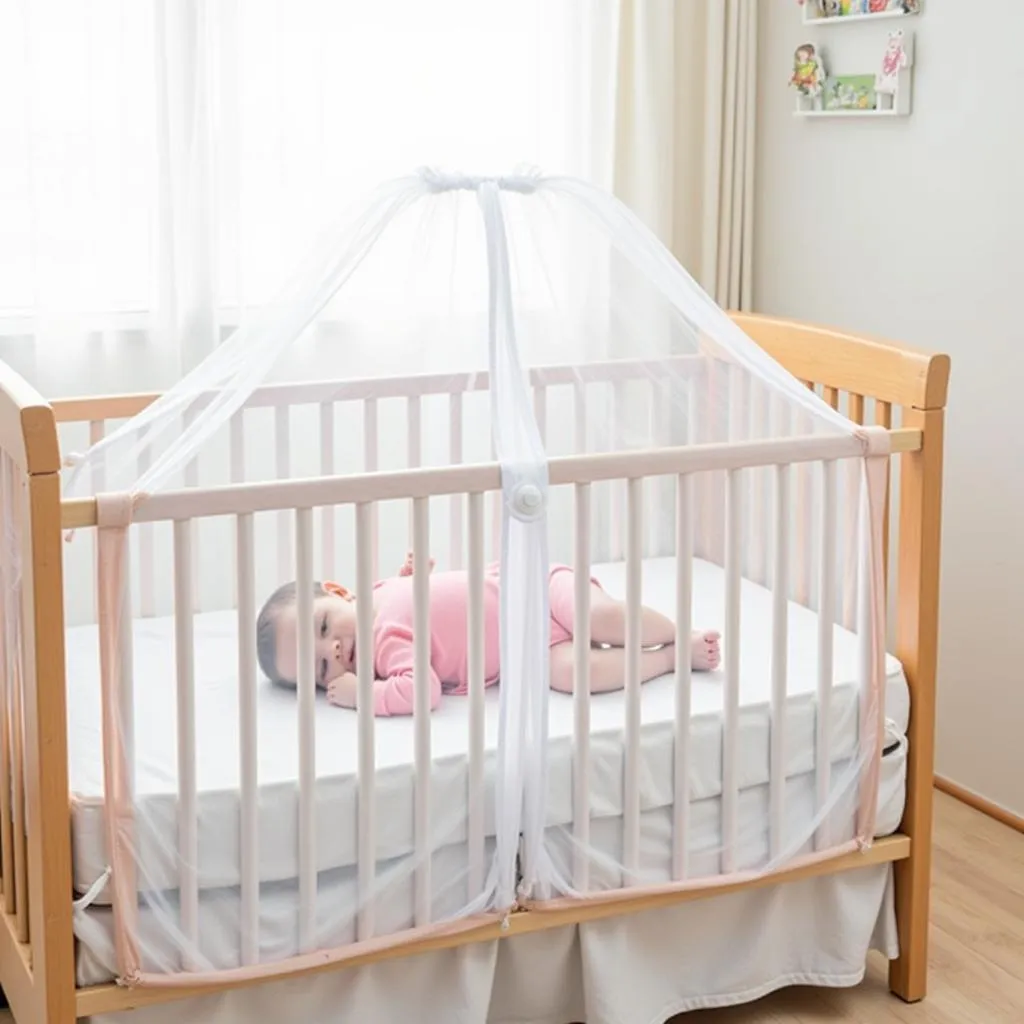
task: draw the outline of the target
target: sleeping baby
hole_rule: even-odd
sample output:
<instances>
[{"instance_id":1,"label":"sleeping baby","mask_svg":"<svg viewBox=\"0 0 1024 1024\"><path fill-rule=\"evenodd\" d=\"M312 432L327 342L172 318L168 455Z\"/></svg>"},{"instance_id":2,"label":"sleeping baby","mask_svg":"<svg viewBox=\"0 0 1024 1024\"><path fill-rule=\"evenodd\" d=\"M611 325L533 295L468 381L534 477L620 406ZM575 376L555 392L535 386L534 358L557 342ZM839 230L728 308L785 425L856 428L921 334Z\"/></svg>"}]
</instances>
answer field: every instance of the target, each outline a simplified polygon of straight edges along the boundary
<instances>
[{"instance_id":1,"label":"sleeping baby","mask_svg":"<svg viewBox=\"0 0 1024 1024\"><path fill-rule=\"evenodd\" d=\"M411 554L396 576L379 581L373 589L373 650L367 655L356 649L356 597L343 587L332 582L314 583L313 618L316 685L326 691L328 701L340 707L357 707L357 662L364 655L373 659L375 715L410 715L413 710L414 620ZM429 588L429 677L431 710L437 707L443 694L464 695L468 692L468 646L467 629L468 575L463 570L431 573ZM623 688L626 668L625 633L627 607L592 580L590 596L590 690L596 693ZM295 584L290 582L273 593L260 611L257 624L257 652L260 668L273 683L294 687L297 679L298 630ZM556 565L549 571L550 625L550 686L556 690L571 694L574 682L574 572L567 566ZM676 627L668 618L649 608L641 609L641 679L645 681L674 671ZM499 607L500 579L497 565L486 569L484 581L484 685L494 685L499 677ZM712 671L720 664L719 633L696 630L690 637L690 660L694 671Z\"/></svg>"}]
</instances>

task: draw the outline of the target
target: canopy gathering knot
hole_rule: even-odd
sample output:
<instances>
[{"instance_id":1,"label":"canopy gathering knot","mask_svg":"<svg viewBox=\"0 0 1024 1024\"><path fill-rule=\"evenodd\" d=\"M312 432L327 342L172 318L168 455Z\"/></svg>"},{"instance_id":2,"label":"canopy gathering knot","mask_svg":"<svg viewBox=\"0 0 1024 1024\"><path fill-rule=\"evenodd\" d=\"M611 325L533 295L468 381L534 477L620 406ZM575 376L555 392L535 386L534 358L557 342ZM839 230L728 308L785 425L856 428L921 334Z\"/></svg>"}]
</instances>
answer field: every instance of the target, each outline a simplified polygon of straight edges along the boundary
<instances>
[{"instance_id":1,"label":"canopy gathering knot","mask_svg":"<svg viewBox=\"0 0 1024 1024\"><path fill-rule=\"evenodd\" d=\"M484 182L495 183L499 189L527 194L535 191L541 179L540 173L535 169L518 175L496 176L477 176L467 175L460 172L449 172L429 167L419 168L419 175L431 191L438 192L459 190L476 191Z\"/></svg>"}]
</instances>

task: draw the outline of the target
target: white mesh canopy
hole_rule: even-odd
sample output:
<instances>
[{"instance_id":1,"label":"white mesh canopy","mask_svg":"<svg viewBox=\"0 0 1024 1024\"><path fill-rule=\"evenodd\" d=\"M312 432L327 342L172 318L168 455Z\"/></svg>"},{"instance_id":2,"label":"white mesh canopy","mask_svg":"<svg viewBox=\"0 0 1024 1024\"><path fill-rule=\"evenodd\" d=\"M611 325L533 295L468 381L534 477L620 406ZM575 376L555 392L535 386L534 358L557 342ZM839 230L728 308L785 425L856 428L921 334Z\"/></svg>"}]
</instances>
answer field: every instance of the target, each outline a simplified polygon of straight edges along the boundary
<instances>
[{"instance_id":1,"label":"white mesh canopy","mask_svg":"<svg viewBox=\"0 0 1024 1024\"><path fill-rule=\"evenodd\" d=\"M428 169L385 185L326 231L286 284L180 383L70 460L65 495L98 498L98 571L77 532L68 554L69 577L100 575L94 619L68 633L72 784L76 794L75 886L85 899L76 925L110 950L110 969L128 983L276 970L296 957L335 957L573 900L611 899L773 870L800 857L828 856L871 840L883 699L880 486L886 436L856 425L758 348L623 204L584 182L532 173L477 178ZM256 617L270 596L294 581L269 621L271 672Z\"/></svg>"}]
</instances>

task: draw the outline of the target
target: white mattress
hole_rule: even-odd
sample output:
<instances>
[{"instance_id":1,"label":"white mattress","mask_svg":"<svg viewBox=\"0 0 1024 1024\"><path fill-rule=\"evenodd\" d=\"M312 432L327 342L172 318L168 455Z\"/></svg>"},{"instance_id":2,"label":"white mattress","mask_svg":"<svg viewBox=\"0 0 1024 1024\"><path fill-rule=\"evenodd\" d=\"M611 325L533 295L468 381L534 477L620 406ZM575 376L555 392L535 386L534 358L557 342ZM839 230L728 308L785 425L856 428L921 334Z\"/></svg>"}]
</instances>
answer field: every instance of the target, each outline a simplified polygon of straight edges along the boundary
<instances>
[{"instance_id":1,"label":"white mattress","mask_svg":"<svg viewBox=\"0 0 1024 1024\"><path fill-rule=\"evenodd\" d=\"M236 626L234 612L213 612L195 616L196 745L199 798L199 882L202 889L239 884L239 765ZM176 713L173 618L134 622L136 786L148 827L140 837L148 882L155 887L176 888ZM95 625L68 629L66 649L75 888L83 893L103 872L107 863L102 816L102 757L97 634ZM298 715L294 694L260 682L258 703L259 871L262 882L289 882L297 876ZM356 862L357 716L320 700L316 707L317 861L320 872L349 868ZM739 784L755 814L754 796L767 782L770 696L771 594L763 588L744 580L741 613ZM411 718L376 720L378 857L399 857L413 849L413 722ZM786 707L787 773L797 784L814 766L817 621L812 611L791 604L789 618L789 696ZM641 805L646 815L672 804L673 681L666 677L645 684L642 701ZM466 800L468 700L448 696L432 718L432 802L460 823ZM721 677L717 674L695 676L692 696L691 771L693 804L716 805L721 786ZM623 693L595 696L592 702L592 804L595 814L613 822L622 809ZM856 745L856 639L838 626L835 630L832 757L840 765ZM572 699L552 692L550 710L551 746L548 821L552 828L570 822ZM724 576L719 567L697 560L694 566L694 621L701 626L720 629L724 611ZM674 606L674 559L646 561L643 576L643 602L670 614ZM906 730L910 698L901 665L889 656L884 710L895 735ZM490 756L497 746L498 692L492 688L486 697L486 748ZM624 565L596 566L594 573L612 593L624 594ZM664 829L658 827L644 843L657 845ZM457 826L448 839L459 840Z\"/></svg>"},{"instance_id":2,"label":"white mattress","mask_svg":"<svg viewBox=\"0 0 1024 1024\"><path fill-rule=\"evenodd\" d=\"M199 944L208 969L226 969L241 966L239 890L228 889L204 893L199 906ZM355 942L356 870L348 868L322 874L318 880L316 944L321 949ZM299 953L297 882L262 889L259 912L259 959L265 963ZM107 905L76 911L77 971L79 985L106 983L116 976L112 913ZM899 826L905 802L907 740L890 723L885 744L890 752L883 758L877 804L876 835L890 834ZM139 945L146 968L155 972L179 969L174 937L177 907L172 902L159 913L143 903L138 920ZM431 861L434 881L433 918L441 921L461 911L466 892L458 883L466 873L466 844L451 844L438 851ZM374 907L378 934L390 934L414 926L415 882L410 872L396 872L380 890ZM746 790L741 799L738 862L760 863L766 852L760 822L764 819L768 796L767 785ZM671 809L667 807L646 811L641 818L642 856L664 861L667 879L671 846ZM814 776L806 773L789 783L787 797L797 820L807 820L814 808ZM780 916L790 929L821 927L821 905L796 902ZM720 798L701 801L694 835L710 837L720 806ZM846 942L851 922L859 911L849 909L829 920L833 942L840 933ZM605 819L600 823L607 835L593 837L603 847L617 840L615 819ZM817 880L819 898L828 892L830 882L841 892L849 875ZM726 907L759 898L748 893L711 898ZM793 935L782 932L778 905L773 912L780 949L794 943ZM737 939L728 930L739 926L719 919L718 942L733 944ZM694 874L716 871L715 856L696 857ZM804 956L828 958L823 943L804 947ZM658 911L663 918L690 914L683 905ZM711 943L711 928L706 920L701 930L702 942ZM785 906L794 885L786 885L777 898ZM809 913L812 920L794 924L792 914ZM446 1013L419 1019L451 1019ZM872 922L876 909L867 910Z\"/></svg>"}]
</instances>

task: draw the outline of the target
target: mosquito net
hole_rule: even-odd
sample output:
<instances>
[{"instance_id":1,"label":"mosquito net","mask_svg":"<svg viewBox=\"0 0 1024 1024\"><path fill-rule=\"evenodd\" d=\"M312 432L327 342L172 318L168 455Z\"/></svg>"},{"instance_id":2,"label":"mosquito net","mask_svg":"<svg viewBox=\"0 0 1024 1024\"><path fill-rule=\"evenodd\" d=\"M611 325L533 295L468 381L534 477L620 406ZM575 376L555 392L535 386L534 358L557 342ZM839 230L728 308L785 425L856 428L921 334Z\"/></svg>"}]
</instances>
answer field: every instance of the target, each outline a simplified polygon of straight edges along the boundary
<instances>
[{"instance_id":1,"label":"mosquito net","mask_svg":"<svg viewBox=\"0 0 1024 1024\"><path fill-rule=\"evenodd\" d=\"M272 972L295 957L334 957L572 900L617 899L645 890L711 883L871 841L882 704L880 477L887 437L858 426L768 356L703 291L657 239L616 199L581 181L531 172L476 178L428 169L381 187L326 231L278 294L248 315L210 357L154 402L140 401L68 462L65 497L95 499L97 529L76 531L68 556L68 592L80 625L69 629L68 654L79 932L109 951L109 969L129 984L234 971Z\"/></svg>"}]
</instances>

